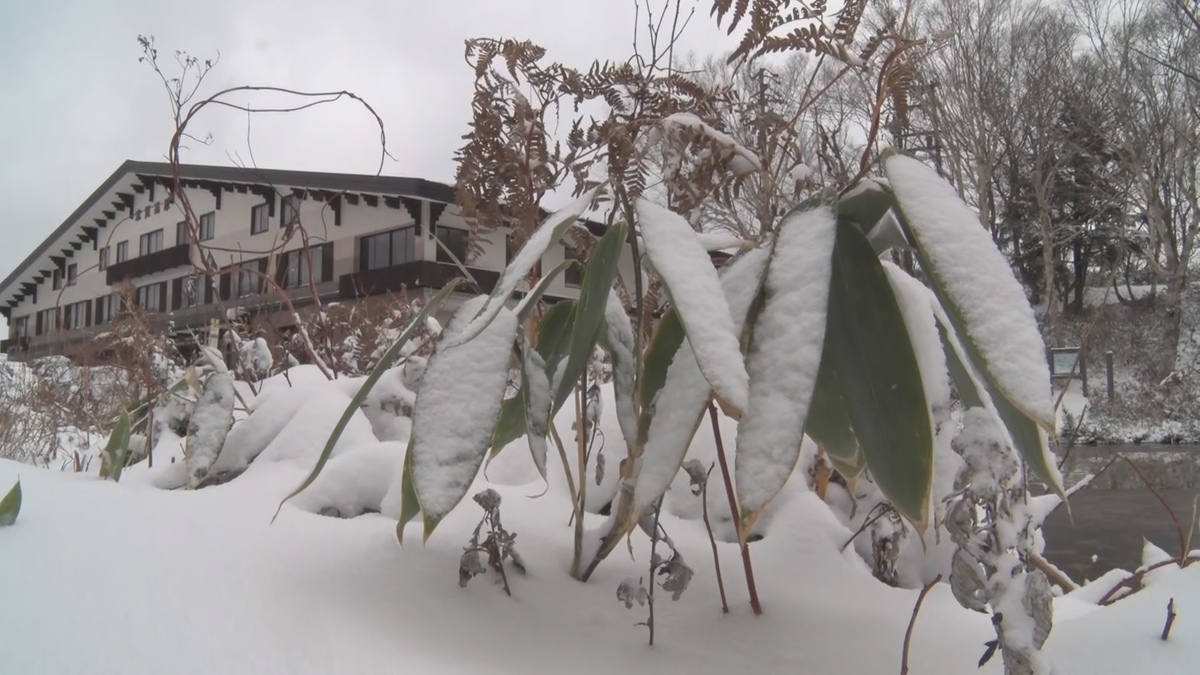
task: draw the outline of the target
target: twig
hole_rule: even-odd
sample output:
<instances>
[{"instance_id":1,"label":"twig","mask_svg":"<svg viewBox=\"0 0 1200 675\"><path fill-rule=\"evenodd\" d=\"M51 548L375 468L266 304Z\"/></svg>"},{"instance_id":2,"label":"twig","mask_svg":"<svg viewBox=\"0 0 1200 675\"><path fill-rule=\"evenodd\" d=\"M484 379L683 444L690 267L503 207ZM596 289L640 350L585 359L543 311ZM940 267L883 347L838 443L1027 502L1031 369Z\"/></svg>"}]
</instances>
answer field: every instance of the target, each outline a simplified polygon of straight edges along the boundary
<instances>
[{"instance_id":1,"label":"twig","mask_svg":"<svg viewBox=\"0 0 1200 675\"><path fill-rule=\"evenodd\" d=\"M1180 552L1177 561L1182 567L1185 562L1188 554L1187 547L1187 541L1184 536L1181 524L1177 516L1158 491L1144 475L1134 462L1122 454L1118 453L1117 457L1125 461L1133 470L1146 487L1155 497L1167 512L1176 527Z\"/></svg>"},{"instance_id":2,"label":"twig","mask_svg":"<svg viewBox=\"0 0 1200 675\"><path fill-rule=\"evenodd\" d=\"M729 614L729 608L724 588L719 559L718 550L709 517L707 505L707 490L708 478L711 474L716 464L712 464L707 472L705 480L701 487L702 513L705 526L710 540L714 561L714 565L723 614Z\"/></svg>"},{"instance_id":3,"label":"twig","mask_svg":"<svg viewBox=\"0 0 1200 675\"><path fill-rule=\"evenodd\" d=\"M587 416L585 396L586 396L587 367L581 372L580 389L575 392L576 409L577 467L578 473L577 490L577 499L578 505L575 511L574 544L574 551L571 572L571 577L577 577L582 563L583 538L584 530L583 514L585 506L586 486L586 455L587 449L586 428Z\"/></svg>"},{"instance_id":4,"label":"twig","mask_svg":"<svg viewBox=\"0 0 1200 675\"><path fill-rule=\"evenodd\" d=\"M737 502L730 477L730 473L719 428L716 408L714 404L709 402L709 410L720 466L733 520L735 527L740 527L741 521ZM739 543L751 606L755 615L762 615L761 604L758 597L748 545L739 534Z\"/></svg>"},{"instance_id":5,"label":"twig","mask_svg":"<svg viewBox=\"0 0 1200 675\"><path fill-rule=\"evenodd\" d=\"M924 586L920 592L913 609L911 617L905 634L902 653L902 659L900 675L907 675L909 671L908 662L909 658L910 644L916 621L920 609L926 596L933 586L940 582L942 575L938 574L935 578Z\"/></svg>"},{"instance_id":6,"label":"twig","mask_svg":"<svg viewBox=\"0 0 1200 675\"><path fill-rule=\"evenodd\" d=\"M1176 617L1176 613L1174 607L1174 599L1172 598L1168 601L1167 612L1167 616L1163 630L1160 638L1164 641L1168 640L1170 632Z\"/></svg>"},{"instance_id":7,"label":"twig","mask_svg":"<svg viewBox=\"0 0 1200 675\"><path fill-rule=\"evenodd\" d=\"M1174 564L1179 564L1178 560L1170 559L1160 561L1136 572L1116 585L1097 601L1097 606L1107 606L1119 598L1115 597L1120 590L1127 589L1133 592L1140 590L1142 581L1149 572ZM1189 557L1184 560L1184 565L1200 561L1200 557Z\"/></svg>"},{"instance_id":8,"label":"twig","mask_svg":"<svg viewBox=\"0 0 1200 675\"><path fill-rule=\"evenodd\" d=\"M649 631L649 646L653 647L655 633L654 610L654 598L656 563L656 547L659 540L659 523L661 512L662 500L660 496L655 508L654 526L651 538L650 565L649 571L647 601L648 609L648 619L646 623Z\"/></svg>"},{"instance_id":9,"label":"twig","mask_svg":"<svg viewBox=\"0 0 1200 675\"><path fill-rule=\"evenodd\" d=\"M1080 587L1063 572L1055 567L1041 555L1037 553L1033 553L1030 558L1036 568L1040 570L1052 581L1060 586L1067 592L1076 590Z\"/></svg>"},{"instance_id":10,"label":"twig","mask_svg":"<svg viewBox=\"0 0 1200 675\"><path fill-rule=\"evenodd\" d=\"M876 521L888 513L891 508L886 502L880 502L873 507L867 514L863 523L856 532L852 534L840 548L840 552L844 552L857 536L862 533ZM879 514L872 515L878 508Z\"/></svg>"}]
</instances>

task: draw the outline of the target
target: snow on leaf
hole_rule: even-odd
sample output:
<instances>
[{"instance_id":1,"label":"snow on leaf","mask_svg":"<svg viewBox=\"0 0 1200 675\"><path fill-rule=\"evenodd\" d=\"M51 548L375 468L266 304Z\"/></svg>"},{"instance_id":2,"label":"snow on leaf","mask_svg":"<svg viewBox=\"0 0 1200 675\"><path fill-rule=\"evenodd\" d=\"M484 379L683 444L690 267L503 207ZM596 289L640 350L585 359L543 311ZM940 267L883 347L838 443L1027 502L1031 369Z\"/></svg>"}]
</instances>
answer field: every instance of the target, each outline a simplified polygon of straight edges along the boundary
<instances>
[{"instance_id":1,"label":"snow on leaf","mask_svg":"<svg viewBox=\"0 0 1200 675\"><path fill-rule=\"evenodd\" d=\"M498 315L521 280L525 278L537 263L541 261L546 251L557 242L588 206L600 188L597 187L585 193L546 219L543 223L529 238L513 260L508 264L491 294L470 321L454 339L446 343L447 348L460 345L475 338Z\"/></svg>"},{"instance_id":2,"label":"snow on leaf","mask_svg":"<svg viewBox=\"0 0 1200 675\"><path fill-rule=\"evenodd\" d=\"M525 418L530 450L536 467L542 478L546 478L547 435L553 402L544 358L535 350L527 345L523 349L522 390L526 412Z\"/></svg>"},{"instance_id":3,"label":"snow on leaf","mask_svg":"<svg viewBox=\"0 0 1200 675\"><path fill-rule=\"evenodd\" d=\"M210 375L196 404L189 423L185 459L188 472L188 488L197 488L208 475L209 470L221 451L233 420L233 410L235 399L233 380L229 372L218 372Z\"/></svg>"},{"instance_id":4,"label":"snow on leaf","mask_svg":"<svg viewBox=\"0 0 1200 675\"><path fill-rule=\"evenodd\" d=\"M563 261L542 276L534 287L520 301L515 311L521 323L525 322L548 288L554 281L566 268L579 264L575 259L568 259Z\"/></svg>"},{"instance_id":5,"label":"snow on leaf","mask_svg":"<svg viewBox=\"0 0 1200 675\"><path fill-rule=\"evenodd\" d=\"M642 454L633 496L633 523L637 521L668 488L684 461L688 448L711 397L711 390L698 365L690 344L685 341L677 351L667 370L665 381L654 401L642 403L652 408L646 442ZM751 306L760 289L770 251L764 247L747 252L725 265L720 278L724 296L733 313L735 334L740 334Z\"/></svg>"},{"instance_id":6,"label":"snow on leaf","mask_svg":"<svg viewBox=\"0 0 1200 675\"><path fill-rule=\"evenodd\" d=\"M501 308L494 319L471 341L452 346L487 301L487 296L478 296L463 303L443 332L443 343L438 345L429 361L413 410L411 479L424 515L426 540L444 516L458 504L474 480L490 444L507 384L513 344L518 327L516 315L506 308Z\"/></svg>"},{"instance_id":7,"label":"snow on leaf","mask_svg":"<svg viewBox=\"0 0 1200 675\"><path fill-rule=\"evenodd\" d=\"M765 301L755 323L746 365L750 374L749 407L738 428L735 476L743 526L747 531L769 501L777 494L793 471L799 456L801 440L819 369L826 326L833 252L837 223L833 210L825 206L789 215L781 225L764 282Z\"/></svg>"},{"instance_id":8,"label":"snow on leaf","mask_svg":"<svg viewBox=\"0 0 1200 675\"><path fill-rule=\"evenodd\" d=\"M700 244L695 233L682 216L642 198L637 204L642 236L648 256L664 282L672 303L677 309L685 329L694 356L705 378L718 395L740 412L745 410L748 398L748 380L730 307L711 259Z\"/></svg>"},{"instance_id":9,"label":"snow on leaf","mask_svg":"<svg viewBox=\"0 0 1200 675\"><path fill-rule=\"evenodd\" d=\"M609 296L601 339L602 345L610 355L612 360L614 390L618 422L630 454L636 441L638 422L634 405L635 370L634 343L633 327L618 294L613 290Z\"/></svg>"},{"instance_id":10,"label":"snow on leaf","mask_svg":"<svg viewBox=\"0 0 1200 675\"><path fill-rule=\"evenodd\" d=\"M883 162L906 226L923 259L930 264L923 266L934 281L934 287L952 319L961 318L958 328L965 342L977 347L983 368L992 375L1000 392L1045 429L1054 430L1056 418L1050 388L1050 375L1034 313L1007 262L977 218L948 183L920 161L895 153Z\"/></svg>"},{"instance_id":11,"label":"snow on leaf","mask_svg":"<svg viewBox=\"0 0 1200 675\"><path fill-rule=\"evenodd\" d=\"M883 265L903 316L919 365L927 399L936 408L949 405L950 397L949 378L946 359L933 311L932 304L935 300L928 289L916 279L891 262L884 261Z\"/></svg>"}]
</instances>

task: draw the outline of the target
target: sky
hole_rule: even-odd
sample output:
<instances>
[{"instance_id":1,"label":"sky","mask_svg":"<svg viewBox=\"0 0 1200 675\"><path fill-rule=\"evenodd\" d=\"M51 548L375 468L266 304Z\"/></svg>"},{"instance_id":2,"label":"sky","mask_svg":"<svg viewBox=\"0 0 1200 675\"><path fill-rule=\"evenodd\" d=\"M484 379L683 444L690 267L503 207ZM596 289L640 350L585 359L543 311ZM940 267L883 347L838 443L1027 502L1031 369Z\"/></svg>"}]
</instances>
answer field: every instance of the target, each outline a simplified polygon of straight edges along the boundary
<instances>
[{"instance_id":1,"label":"sky","mask_svg":"<svg viewBox=\"0 0 1200 675\"><path fill-rule=\"evenodd\" d=\"M203 3L168 0L7 0L0 11L0 85L6 104L0 108L0 198L9 210L0 231L0 279L5 276L126 159L164 161L173 129L168 101L154 73L139 61L138 35L153 35L167 74L176 49L219 61L200 89L198 99L230 86L257 84L311 91L349 90L363 97L384 120L390 155L381 172L451 182L454 174L453 154L467 130L473 73L463 59L464 40L473 37L511 37L531 40L548 49L547 58L584 68L595 59L625 60L632 52L635 0L207 0ZM212 164L252 163L265 168L375 173L380 159L378 126L364 109L347 101L288 116L257 116L248 123L245 114L208 108L188 130L200 138L212 134L212 144L191 143L182 155L185 162ZM710 0L681 0L685 12L696 11L676 51L701 55L731 50L737 43L709 19Z\"/></svg>"}]
</instances>

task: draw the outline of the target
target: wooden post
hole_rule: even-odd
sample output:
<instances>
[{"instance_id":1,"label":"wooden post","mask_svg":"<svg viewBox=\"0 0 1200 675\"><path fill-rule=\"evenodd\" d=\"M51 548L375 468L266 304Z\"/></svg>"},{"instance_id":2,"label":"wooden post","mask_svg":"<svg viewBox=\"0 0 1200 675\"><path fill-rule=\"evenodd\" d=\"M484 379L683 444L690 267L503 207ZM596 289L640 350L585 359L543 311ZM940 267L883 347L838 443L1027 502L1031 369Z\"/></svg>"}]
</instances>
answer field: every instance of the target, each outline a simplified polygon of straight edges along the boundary
<instances>
[{"instance_id":1,"label":"wooden post","mask_svg":"<svg viewBox=\"0 0 1200 675\"><path fill-rule=\"evenodd\" d=\"M1107 351L1105 356L1106 362L1106 379L1108 400L1112 401L1114 397L1114 384L1113 351Z\"/></svg>"}]
</instances>

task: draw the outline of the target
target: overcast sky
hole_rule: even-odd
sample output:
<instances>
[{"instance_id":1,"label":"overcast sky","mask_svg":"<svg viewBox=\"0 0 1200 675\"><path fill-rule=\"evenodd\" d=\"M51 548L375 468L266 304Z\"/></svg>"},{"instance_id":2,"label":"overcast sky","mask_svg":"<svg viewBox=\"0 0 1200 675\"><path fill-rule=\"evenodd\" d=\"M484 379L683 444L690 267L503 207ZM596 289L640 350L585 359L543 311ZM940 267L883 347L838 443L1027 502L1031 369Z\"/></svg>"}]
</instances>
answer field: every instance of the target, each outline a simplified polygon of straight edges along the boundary
<instances>
[{"instance_id":1,"label":"overcast sky","mask_svg":"<svg viewBox=\"0 0 1200 675\"><path fill-rule=\"evenodd\" d=\"M470 37L513 37L532 40L548 49L548 58L585 68L594 58L624 60L631 52L635 0L207 0L202 3L167 0L8 0L0 17L0 85L6 104L0 108L0 199L6 206L0 250L0 275L2 279L126 159L163 161L172 130L167 99L153 73L139 61L138 34L154 35L165 70L177 48L204 58L221 55L200 95L240 84L267 84L301 90L350 90L364 97L384 119L391 155L382 173L451 181L454 171L453 154L467 128L473 74L463 61L463 41ZM339 103L301 114L255 118L248 127L256 165L269 168L373 173L379 164L378 132L371 117L352 103ZM238 112L205 113L189 131L214 137L211 146L194 145L183 155L185 163L232 164L231 155L248 164L246 118ZM697 11L678 50L700 54L727 51L736 44L709 19L710 0L682 0Z\"/></svg>"}]
</instances>

